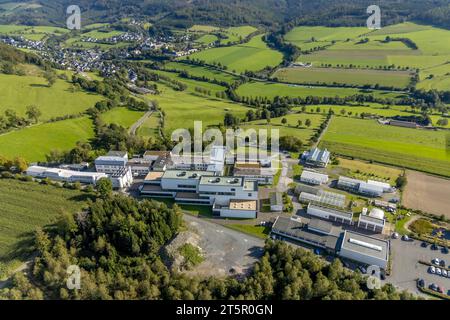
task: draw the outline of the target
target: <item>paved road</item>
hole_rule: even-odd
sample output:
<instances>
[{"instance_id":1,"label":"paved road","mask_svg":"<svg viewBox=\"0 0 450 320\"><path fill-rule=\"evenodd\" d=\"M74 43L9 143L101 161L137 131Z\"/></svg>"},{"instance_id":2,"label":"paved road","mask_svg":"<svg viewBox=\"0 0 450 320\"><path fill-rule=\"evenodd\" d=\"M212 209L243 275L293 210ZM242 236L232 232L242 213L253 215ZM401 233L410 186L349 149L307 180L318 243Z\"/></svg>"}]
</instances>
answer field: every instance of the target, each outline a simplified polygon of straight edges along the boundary
<instances>
[{"instance_id":1,"label":"paved road","mask_svg":"<svg viewBox=\"0 0 450 320\"><path fill-rule=\"evenodd\" d=\"M129 132L132 135L136 135L136 132L139 127L143 125L143 124L153 113L153 111L148 111L136 122L130 127Z\"/></svg>"},{"instance_id":2,"label":"paved road","mask_svg":"<svg viewBox=\"0 0 450 320\"><path fill-rule=\"evenodd\" d=\"M200 245L205 253L205 261L195 269L195 273L207 276L223 276L233 274L230 270L235 269L237 273L245 273L249 271L257 260L262 256L263 252L264 240L244 234L203 219L184 214L184 219L189 228L194 229L197 234L201 237Z\"/></svg>"}]
</instances>

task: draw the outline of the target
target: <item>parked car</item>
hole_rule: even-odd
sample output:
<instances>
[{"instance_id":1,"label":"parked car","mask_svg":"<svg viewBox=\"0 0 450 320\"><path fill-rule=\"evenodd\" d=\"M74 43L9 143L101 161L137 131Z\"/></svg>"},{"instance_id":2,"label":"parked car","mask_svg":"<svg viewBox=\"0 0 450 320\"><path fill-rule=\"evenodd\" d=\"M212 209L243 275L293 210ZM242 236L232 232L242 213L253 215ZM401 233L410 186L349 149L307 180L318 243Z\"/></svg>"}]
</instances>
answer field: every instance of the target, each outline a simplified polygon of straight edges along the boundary
<instances>
[{"instance_id":1,"label":"parked car","mask_svg":"<svg viewBox=\"0 0 450 320\"><path fill-rule=\"evenodd\" d=\"M438 275L442 275L442 270L440 268L436 268L436 274Z\"/></svg>"},{"instance_id":2,"label":"parked car","mask_svg":"<svg viewBox=\"0 0 450 320\"><path fill-rule=\"evenodd\" d=\"M425 287L425 283L424 279L418 279L417 282L417 286L422 288Z\"/></svg>"},{"instance_id":3,"label":"parked car","mask_svg":"<svg viewBox=\"0 0 450 320\"><path fill-rule=\"evenodd\" d=\"M394 239L398 239L399 238L399 234L396 232L395 231L392 235L393 240Z\"/></svg>"},{"instance_id":4,"label":"parked car","mask_svg":"<svg viewBox=\"0 0 450 320\"><path fill-rule=\"evenodd\" d=\"M432 244L431 249L432 250L438 250L439 248L436 244Z\"/></svg>"},{"instance_id":5,"label":"parked car","mask_svg":"<svg viewBox=\"0 0 450 320\"><path fill-rule=\"evenodd\" d=\"M367 272L367 271L363 266L359 266L358 268L361 272L362 274L366 274Z\"/></svg>"},{"instance_id":6,"label":"parked car","mask_svg":"<svg viewBox=\"0 0 450 320\"><path fill-rule=\"evenodd\" d=\"M426 242L422 242L421 245L421 247L426 248L428 247L428 243Z\"/></svg>"},{"instance_id":7,"label":"parked car","mask_svg":"<svg viewBox=\"0 0 450 320\"><path fill-rule=\"evenodd\" d=\"M441 267L445 267L446 264L444 260L440 260L439 264Z\"/></svg>"},{"instance_id":8,"label":"parked car","mask_svg":"<svg viewBox=\"0 0 450 320\"><path fill-rule=\"evenodd\" d=\"M434 266L430 266L429 268L429 272L432 274L435 274L436 272L436 268Z\"/></svg>"},{"instance_id":9,"label":"parked car","mask_svg":"<svg viewBox=\"0 0 450 320\"><path fill-rule=\"evenodd\" d=\"M438 290L438 286L434 283L430 284L429 288L434 291L437 291Z\"/></svg>"},{"instance_id":10,"label":"parked car","mask_svg":"<svg viewBox=\"0 0 450 320\"><path fill-rule=\"evenodd\" d=\"M410 241L410 239L408 235L403 235L402 238L403 241Z\"/></svg>"},{"instance_id":11,"label":"parked car","mask_svg":"<svg viewBox=\"0 0 450 320\"><path fill-rule=\"evenodd\" d=\"M441 251L443 254L448 254L449 253L449 249L447 247L443 247Z\"/></svg>"},{"instance_id":12,"label":"parked car","mask_svg":"<svg viewBox=\"0 0 450 320\"><path fill-rule=\"evenodd\" d=\"M443 294L444 292L443 288L439 286L438 286L437 290L438 292Z\"/></svg>"},{"instance_id":13,"label":"parked car","mask_svg":"<svg viewBox=\"0 0 450 320\"><path fill-rule=\"evenodd\" d=\"M448 277L448 273L447 270L442 270L442 276L444 277Z\"/></svg>"},{"instance_id":14,"label":"parked car","mask_svg":"<svg viewBox=\"0 0 450 320\"><path fill-rule=\"evenodd\" d=\"M321 255L322 251L319 249L314 249L314 254L319 255Z\"/></svg>"},{"instance_id":15,"label":"parked car","mask_svg":"<svg viewBox=\"0 0 450 320\"><path fill-rule=\"evenodd\" d=\"M440 265L440 259L436 258L432 260L432 263L438 266Z\"/></svg>"}]
</instances>

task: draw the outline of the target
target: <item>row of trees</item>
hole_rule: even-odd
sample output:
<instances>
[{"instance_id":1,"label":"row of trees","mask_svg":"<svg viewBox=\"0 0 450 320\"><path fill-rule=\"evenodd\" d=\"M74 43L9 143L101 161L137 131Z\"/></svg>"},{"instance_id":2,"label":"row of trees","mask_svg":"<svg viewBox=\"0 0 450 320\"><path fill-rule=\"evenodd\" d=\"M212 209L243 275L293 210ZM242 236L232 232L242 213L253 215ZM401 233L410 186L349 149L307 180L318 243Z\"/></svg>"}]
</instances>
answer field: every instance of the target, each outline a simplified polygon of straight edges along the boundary
<instances>
[{"instance_id":1,"label":"row of trees","mask_svg":"<svg viewBox=\"0 0 450 320\"><path fill-rule=\"evenodd\" d=\"M26 118L18 115L16 111L12 109L8 109L4 111L3 115L0 114L0 133L16 128L21 128L29 125L33 123L38 123L40 117L42 113L39 108L35 105L31 105L26 107Z\"/></svg>"}]
</instances>

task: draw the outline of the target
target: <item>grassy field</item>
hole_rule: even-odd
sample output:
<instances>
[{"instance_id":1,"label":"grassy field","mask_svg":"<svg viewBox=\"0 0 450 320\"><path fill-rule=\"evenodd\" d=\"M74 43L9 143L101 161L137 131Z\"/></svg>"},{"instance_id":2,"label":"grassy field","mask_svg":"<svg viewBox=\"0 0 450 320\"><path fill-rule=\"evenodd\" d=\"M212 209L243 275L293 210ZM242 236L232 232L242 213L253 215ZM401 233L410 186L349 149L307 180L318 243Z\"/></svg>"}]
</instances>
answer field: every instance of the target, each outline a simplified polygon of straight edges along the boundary
<instances>
[{"instance_id":1,"label":"grassy field","mask_svg":"<svg viewBox=\"0 0 450 320\"><path fill-rule=\"evenodd\" d=\"M250 122L243 123L240 127L245 130L249 129L253 129L257 131L261 129L267 129L270 136L270 129L275 129L279 130L279 136L294 136L301 139L305 144L325 119L325 116L318 114L303 114L297 113L295 114L290 114L283 117L276 118L272 118L269 125L266 120L258 120ZM311 126L306 128L305 124L306 119L311 119ZM286 118L287 122L284 126L281 122L283 118ZM302 126L297 128L298 120L302 121Z\"/></svg>"},{"instance_id":2,"label":"grassy field","mask_svg":"<svg viewBox=\"0 0 450 320\"><path fill-rule=\"evenodd\" d=\"M227 67L229 71L243 72L247 70L252 71L256 71L261 70L267 66L273 67L282 62L282 54L279 52L271 49L263 42L261 34L252 38L248 43L227 47L215 48L202 51L189 56L193 59L198 59L206 61L208 63L219 62Z\"/></svg>"},{"instance_id":3,"label":"grassy field","mask_svg":"<svg viewBox=\"0 0 450 320\"><path fill-rule=\"evenodd\" d=\"M347 106L333 105L307 106L306 111L310 113L321 113L328 112L328 110L332 109L337 116L342 116L342 110L346 111L345 112L344 116L359 117L361 113L367 113L379 115L385 117L392 117L398 115L405 116L409 116L414 114L410 112L410 109L405 106L391 106L388 108L382 105L374 103L368 103L363 105L345 105ZM302 107L295 107L291 110L296 111L300 111ZM320 112L317 112L317 107L320 107Z\"/></svg>"},{"instance_id":4,"label":"grassy field","mask_svg":"<svg viewBox=\"0 0 450 320\"><path fill-rule=\"evenodd\" d=\"M147 139L151 137L157 137L158 135L158 128L160 124L160 118L159 113L155 112L139 127L137 131L137 135Z\"/></svg>"},{"instance_id":5,"label":"grassy field","mask_svg":"<svg viewBox=\"0 0 450 320\"><path fill-rule=\"evenodd\" d=\"M187 30L191 32L196 32L207 33L220 30L220 28L218 27L207 25L193 25L192 27Z\"/></svg>"},{"instance_id":6,"label":"grassy field","mask_svg":"<svg viewBox=\"0 0 450 320\"><path fill-rule=\"evenodd\" d=\"M118 107L101 114L101 118L105 123L109 124L113 123L121 126L128 129L138 120L146 113L142 111L134 111L129 109L125 107Z\"/></svg>"},{"instance_id":7,"label":"grassy field","mask_svg":"<svg viewBox=\"0 0 450 320\"><path fill-rule=\"evenodd\" d=\"M24 260L33 250L32 239L33 233L37 228L46 226L55 222L61 212L75 212L81 208L85 202L85 195L78 191L37 184L33 182L22 182L15 180L0 179L0 203L2 204L0 212L0 262L12 267Z\"/></svg>"},{"instance_id":8,"label":"grassy field","mask_svg":"<svg viewBox=\"0 0 450 320\"><path fill-rule=\"evenodd\" d=\"M341 88L321 87L317 87L294 85L275 83L253 82L248 82L239 87L236 92L241 96L252 97L258 97L256 96L266 97L272 99L277 96L283 97L288 96L293 98L298 97L305 98L309 96L330 97L345 97L357 94L364 94L362 93L372 94L377 97L384 98L399 98L403 96L402 94L378 90L365 90L354 88Z\"/></svg>"},{"instance_id":9,"label":"grassy field","mask_svg":"<svg viewBox=\"0 0 450 320\"><path fill-rule=\"evenodd\" d=\"M215 79L219 81L223 81L228 83L232 83L240 78L223 72L221 72L209 67L205 67L197 66L176 62L170 62L165 65L166 69L181 71L187 71L190 75L198 77L205 77L209 79Z\"/></svg>"},{"instance_id":10,"label":"grassy field","mask_svg":"<svg viewBox=\"0 0 450 320\"><path fill-rule=\"evenodd\" d=\"M207 82L184 78L180 76L177 73L173 72L169 72L157 70L152 71L170 78L171 79L181 82L187 85L187 87L186 91L191 93L200 94L195 91L195 88L201 88L205 90L211 91L211 95L215 97L216 92L221 92L226 90L226 88L219 85Z\"/></svg>"},{"instance_id":11,"label":"grassy field","mask_svg":"<svg viewBox=\"0 0 450 320\"><path fill-rule=\"evenodd\" d=\"M29 76L20 76L0 74L0 113L2 113L7 109L14 109L20 115L24 116L27 106L32 105L37 105L42 114L41 120L47 120L54 117L80 113L95 105L96 102L103 98L99 95L82 92L69 92L71 86L68 82L58 79L52 87L48 87L45 79L41 77Z\"/></svg>"},{"instance_id":12,"label":"grassy field","mask_svg":"<svg viewBox=\"0 0 450 320\"><path fill-rule=\"evenodd\" d=\"M344 175L355 178L355 179L368 180L368 179L387 182L394 186L397 177L401 175L403 171L397 168L356 160L352 160L343 158L339 158L339 165L332 165L329 169L331 172L336 167L344 169L346 171Z\"/></svg>"},{"instance_id":13,"label":"grassy field","mask_svg":"<svg viewBox=\"0 0 450 320\"><path fill-rule=\"evenodd\" d=\"M239 224L225 224L224 226L231 229L257 237L262 239L266 239L268 237L270 230L270 228L262 226L257 225Z\"/></svg>"},{"instance_id":14,"label":"grassy field","mask_svg":"<svg viewBox=\"0 0 450 320\"><path fill-rule=\"evenodd\" d=\"M449 134L445 131L432 131L386 126L381 125L373 120L363 120L351 118L338 117L334 117L326 133L321 142L321 147L326 147L333 152L344 155L361 159L372 160L397 166L414 169L447 176L450 176L450 153L445 149L446 137Z\"/></svg>"},{"instance_id":15,"label":"grassy field","mask_svg":"<svg viewBox=\"0 0 450 320\"><path fill-rule=\"evenodd\" d=\"M421 81L417 87L422 88L436 88L444 90L449 88L448 71L448 62L450 58L450 31L434 27L407 22L385 27L379 30L369 32L364 28L346 28L302 27L295 28L285 36L286 40L298 46L304 50L320 46L329 45L326 50L317 51L310 54L300 56L298 61L311 63L316 67L326 65L334 66L339 65L352 65L356 68L364 68L381 67L393 65L397 67L407 67L411 69L420 69L420 75ZM385 41L387 36L394 38L408 38L418 45L418 50L413 50L400 41ZM364 38L368 38L369 42L360 42ZM431 79L427 79L430 74L436 75ZM310 41L315 36L315 42Z\"/></svg>"},{"instance_id":16,"label":"grassy field","mask_svg":"<svg viewBox=\"0 0 450 320\"><path fill-rule=\"evenodd\" d=\"M258 30L254 27L250 26L240 26L236 27L232 27L225 29L225 30L224 34L228 37L224 39L221 39L220 43L223 44L227 44L231 42L235 42L245 38L246 37Z\"/></svg>"},{"instance_id":17,"label":"grassy field","mask_svg":"<svg viewBox=\"0 0 450 320\"><path fill-rule=\"evenodd\" d=\"M387 86L397 88L406 88L410 82L411 78L411 73L406 71L387 71L364 69L348 69L326 68L301 68L296 67L292 68L287 68L279 69L273 76L282 81L294 83L303 83L312 84L316 83L320 84L324 83L331 84L346 84L363 86L364 85L374 85L378 84L383 86Z\"/></svg>"},{"instance_id":18,"label":"grassy field","mask_svg":"<svg viewBox=\"0 0 450 320\"><path fill-rule=\"evenodd\" d=\"M45 155L51 151L56 149L61 150L68 150L74 147L77 141L86 141L94 136L91 119L85 117L72 119L51 123L47 123L25 128L20 130L9 132L0 136L0 155L10 158L17 156L23 157L29 161L41 161L45 160Z\"/></svg>"},{"instance_id":19,"label":"grassy field","mask_svg":"<svg viewBox=\"0 0 450 320\"><path fill-rule=\"evenodd\" d=\"M173 130L180 128L192 128L195 121L203 121L203 129L210 125L218 125L223 123L225 113L229 112L243 118L248 108L242 105L218 99L211 97L199 96L193 93L187 91L176 91L162 84L158 84L158 88L162 94L155 96L149 94L148 99L158 101L161 108L165 113L165 120L164 133L171 134Z\"/></svg>"},{"instance_id":20,"label":"grassy field","mask_svg":"<svg viewBox=\"0 0 450 320\"><path fill-rule=\"evenodd\" d=\"M48 35L59 34L63 34L69 32L66 28L62 28L50 26L36 26L14 25L0 25L0 34L4 34L18 36L20 35L27 39L36 41L41 39Z\"/></svg>"},{"instance_id":21,"label":"grassy field","mask_svg":"<svg viewBox=\"0 0 450 320\"><path fill-rule=\"evenodd\" d=\"M197 39L196 42L199 43L206 45L213 43L218 40L218 37L214 35L210 34L206 34Z\"/></svg>"}]
</instances>

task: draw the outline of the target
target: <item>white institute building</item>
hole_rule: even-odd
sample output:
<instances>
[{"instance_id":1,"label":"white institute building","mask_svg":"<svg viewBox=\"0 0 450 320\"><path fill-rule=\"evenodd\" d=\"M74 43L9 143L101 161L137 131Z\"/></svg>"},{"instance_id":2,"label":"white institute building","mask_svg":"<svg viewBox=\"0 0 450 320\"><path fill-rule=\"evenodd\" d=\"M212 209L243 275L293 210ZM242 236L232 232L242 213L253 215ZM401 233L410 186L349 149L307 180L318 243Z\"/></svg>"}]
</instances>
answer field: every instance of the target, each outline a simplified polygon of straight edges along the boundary
<instances>
[{"instance_id":1,"label":"white institute building","mask_svg":"<svg viewBox=\"0 0 450 320\"><path fill-rule=\"evenodd\" d=\"M256 218L258 209L258 185L256 181L251 181L247 180L243 177L232 177L214 176L205 171L168 170L164 172L150 172L145 179L143 184L140 188L140 192L142 196L156 197L167 197L174 198L176 202L184 204L206 205L212 207L214 214L223 217L248 218Z\"/></svg>"},{"instance_id":2,"label":"white institute building","mask_svg":"<svg viewBox=\"0 0 450 320\"><path fill-rule=\"evenodd\" d=\"M350 178L341 176L338 181L337 186L340 189L352 192L371 197L379 197L383 195L383 193L389 193L395 190L390 184L376 181L372 180L368 180L367 182L360 180Z\"/></svg>"},{"instance_id":3,"label":"white institute building","mask_svg":"<svg viewBox=\"0 0 450 320\"><path fill-rule=\"evenodd\" d=\"M128 153L120 151L110 151L107 155L98 157L94 162L96 171L100 173L104 173L108 175L112 182L113 188L118 189L123 189L129 187L133 182L133 176L130 165L128 167Z\"/></svg>"},{"instance_id":4,"label":"white institute building","mask_svg":"<svg viewBox=\"0 0 450 320\"><path fill-rule=\"evenodd\" d=\"M42 179L49 178L47 179L58 181L67 182L71 183L78 182L85 184L90 184L95 185L100 179L109 177L105 173L91 172L86 172L78 171L56 168L51 168L39 166L30 166L26 172L27 175L35 178Z\"/></svg>"}]
</instances>

